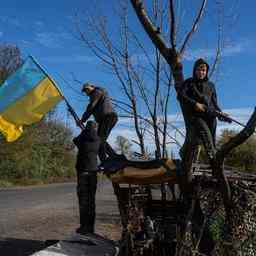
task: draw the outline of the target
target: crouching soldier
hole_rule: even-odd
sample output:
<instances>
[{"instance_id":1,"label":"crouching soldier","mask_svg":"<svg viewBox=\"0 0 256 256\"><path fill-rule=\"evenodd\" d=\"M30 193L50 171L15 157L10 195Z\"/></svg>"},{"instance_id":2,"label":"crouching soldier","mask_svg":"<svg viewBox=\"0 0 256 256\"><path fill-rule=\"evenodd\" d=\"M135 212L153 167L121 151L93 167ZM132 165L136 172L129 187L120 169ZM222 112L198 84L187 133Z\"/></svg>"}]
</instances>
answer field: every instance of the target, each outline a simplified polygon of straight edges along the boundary
<instances>
[{"instance_id":1,"label":"crouching soldier","mask_svg":"<svg viewBox=\"0 0 256 256\"><path fill-rule=\"evenodd\" d=\"M88 121L85 128L81 133L81 134L73 139L74 144L76 145L78 149L76 166L77 174L77 191L79 206L80 222L80 226L77 230L77 233L83 234L90 233L94 233L95 215L95 198L97 186L97 157L100 145L100 139L97 134L97 124L92 121Z\"/></svg>"}]
</instances>

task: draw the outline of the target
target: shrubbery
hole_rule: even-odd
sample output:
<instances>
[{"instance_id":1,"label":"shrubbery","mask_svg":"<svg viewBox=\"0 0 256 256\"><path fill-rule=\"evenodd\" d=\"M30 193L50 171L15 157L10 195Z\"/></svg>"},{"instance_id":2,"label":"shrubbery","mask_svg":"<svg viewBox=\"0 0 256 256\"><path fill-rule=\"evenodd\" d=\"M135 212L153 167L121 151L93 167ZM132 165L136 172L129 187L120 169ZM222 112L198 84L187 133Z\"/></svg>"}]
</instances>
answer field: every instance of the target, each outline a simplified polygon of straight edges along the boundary
<instances>
[{"instance_id":1,"label":"shrubbery","mask_svg":"<svg viewBox=\"0 0 256 256\"><path fill-rule=\"evenodd\" d=\"M72 178L75 174L74 166L75 166L75 153L66 149L70 143L72 138L72 132L62 124L59 122L45 119L39 123L26 127L23 136L15 142L10 143L5 142L4 138L0 137L0 179L14 182L15 183L25 183L29 180L32 182L46 182L67 180Z\"/></svg>"},{"instance_id":2,"label":"shrubbery","mask_svg":"<svg viewBox=\"0 0 256 256\"><path fill-rule=\"evenodd\" d=\"M246 142L239 146L234 149L230 152L225 160L225 164L231 166L237 167L239 170L248 171L256 171L256 135L252 135ZM223 144L228 141L231 137L234 137L237 133L237 131L225 129L226 130L223 130L217 142L217 146L219 146Z\"/></svg>"}]
</instances>

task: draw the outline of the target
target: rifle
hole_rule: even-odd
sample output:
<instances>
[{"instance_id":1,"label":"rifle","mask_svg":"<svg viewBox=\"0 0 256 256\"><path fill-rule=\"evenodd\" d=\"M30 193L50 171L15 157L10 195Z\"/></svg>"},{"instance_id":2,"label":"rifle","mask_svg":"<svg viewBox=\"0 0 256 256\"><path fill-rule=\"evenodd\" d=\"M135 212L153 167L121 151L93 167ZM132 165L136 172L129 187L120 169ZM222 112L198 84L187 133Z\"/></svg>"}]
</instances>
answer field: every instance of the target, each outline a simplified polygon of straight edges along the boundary
<instances>
[{"instance_id":1,"label":"rifle","mask_svg":"<svg viewBox=\"0 0 256 256\"><path fill-rule=\"evenodd\" d=\"M212 116L216 117L222 121L230 123L234 122L234 123L238 124L243 127L244 127L246 126L242 123L229 116L229 115L223 112L215 110L216 109L209 109L208 107L207 112L208 114Z\"/></svg>"},{"instance_id":2,"label":"rifle","mask_svg":"<svg viewBox=\"0 0 256 256\"><path fill-rule=\"evenodd\" d=\"M209 116L216 117L221 121L228 122L226 123L231 123L233 122L238 124L243 127L245 127L245 125L234 119L227 114L223 112L217 110L213 108L209 108L209 103L208 99L201 94L195 86L193 88L198 98L203 100L205 106L207 106L206 112Z\"/></svg>"}]
</instances>

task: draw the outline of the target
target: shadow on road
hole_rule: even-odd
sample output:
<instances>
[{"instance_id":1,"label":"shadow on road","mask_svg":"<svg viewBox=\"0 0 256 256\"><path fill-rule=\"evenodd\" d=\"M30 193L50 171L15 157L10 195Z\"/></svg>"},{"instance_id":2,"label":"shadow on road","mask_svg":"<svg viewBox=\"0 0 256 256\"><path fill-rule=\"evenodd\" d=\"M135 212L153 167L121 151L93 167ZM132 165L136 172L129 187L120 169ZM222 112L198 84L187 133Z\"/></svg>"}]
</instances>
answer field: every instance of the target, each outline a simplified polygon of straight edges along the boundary
<instances>
[{"instance_id":1,"label":"shadow on road","mask_svg":"<svg viewBox=\"0 0 256 256\"><path fill-rule=\"evenodd\" d=\"M27 256L32 254L46 247L46 245L44 241L32 240L19 239L11 238L0 238L0 255L7 256Z\"/></svg>"}]
</instances>

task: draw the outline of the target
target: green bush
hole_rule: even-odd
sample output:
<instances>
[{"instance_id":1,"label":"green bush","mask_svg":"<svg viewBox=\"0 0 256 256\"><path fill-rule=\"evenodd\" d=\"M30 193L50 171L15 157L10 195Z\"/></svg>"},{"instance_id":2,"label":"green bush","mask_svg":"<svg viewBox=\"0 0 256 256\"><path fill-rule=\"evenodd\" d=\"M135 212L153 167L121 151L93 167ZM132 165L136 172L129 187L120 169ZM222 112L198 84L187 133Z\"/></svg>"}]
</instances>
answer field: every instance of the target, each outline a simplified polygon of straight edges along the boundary
<instances>
[{"instance_id":1,"label":"green bush","mask_svg":"<svg viewBox=\"0 0 256 256\"><path fill-rule=\"evenodd\" d=\"M239 146L235 148L228 154L226 159L225 160L225 164L228 165L236 167L241 170L246 171L256 171L256 136L252 135L249 139ZM218 139L217 144L218 147L225 143L237 134L237 131L225 129L222 132Z\"/></svg>"},{"instance_id":2,"label":"green bush","mask_svg":"<svg viewBox=\"0 0 256 256\"><path fill-rule=\"evenodd\" d=\"M72 132L61 123L56 121L44 120L39 123L24 128L24 134L16 142L8 143L1 136L0 141L0 154L1 158L0 165L0 179L5 180L23 180L25 184L25 180L38 180L43 182L48 181L67 180L74 177L75 173L74 167L75 165L75 155L73 151L66 150L67 146L71 143L72 136Z\"/></svg>"}]
</instances>

